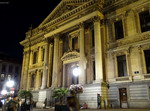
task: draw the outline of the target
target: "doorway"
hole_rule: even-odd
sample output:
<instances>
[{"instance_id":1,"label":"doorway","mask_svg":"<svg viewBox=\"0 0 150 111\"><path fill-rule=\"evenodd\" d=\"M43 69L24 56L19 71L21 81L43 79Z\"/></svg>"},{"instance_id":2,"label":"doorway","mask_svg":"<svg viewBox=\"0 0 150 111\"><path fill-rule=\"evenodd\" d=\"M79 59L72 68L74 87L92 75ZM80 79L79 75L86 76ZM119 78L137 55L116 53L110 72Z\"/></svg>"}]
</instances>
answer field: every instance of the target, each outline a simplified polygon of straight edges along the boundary
<instances>
[{"instance_id":1,"label":"doorway","mask_svg":"<svg viewBox=\"0 0 150 111\"><path fill-rule=\"evenodd\" d=\"M119 89L120 99L120 107L123 108L128 108L128 102L127 99L128 101L127 94L127 89L125 88L121 88Z\"/></svg>"}]
</instances>

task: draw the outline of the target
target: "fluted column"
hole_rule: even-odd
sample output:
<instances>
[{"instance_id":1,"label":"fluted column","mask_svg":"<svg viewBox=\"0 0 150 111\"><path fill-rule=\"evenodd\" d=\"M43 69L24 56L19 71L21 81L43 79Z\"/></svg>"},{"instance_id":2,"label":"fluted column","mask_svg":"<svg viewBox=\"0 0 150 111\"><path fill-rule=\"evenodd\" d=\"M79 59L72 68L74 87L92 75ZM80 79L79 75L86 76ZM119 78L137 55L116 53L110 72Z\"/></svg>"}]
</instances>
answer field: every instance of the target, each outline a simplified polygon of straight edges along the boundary
<instances>
[{"instance_id":1,"label":"fluted column","mask_svg":"<svg viewBox=\"0 0 150 111\"><path fill-rule=\"evenodd\" d=\"M52 75L53 73L52 78L52 87L57 87L58 85L58 61L59 57L58 53L59 47L59 39L58 35L54 37L54 50L53 63L53 71Z\"/></svg>"},{"instance_id":2,"label":"fluted column","mask_svg":"<svg viewBox=\"0 0 150 111\"><path fill-rule=\"evenodd\" d=\"M45 48L44 61L44 66L43 71L42 84L41 89L45 89L47 87L47 83L48 69L48 58L49 48L49 44L47 40L46 43Z\"/></svg>"},{"instance_id":3,"label":"fluted column","mask_svg":"<svg viewBox=\"0 0 150 111\"><path fill-rule=\"evenodd\" d=\"M24 73L23 80L23 89L27 89L28 79L28 72L29 66L30 56L31 52L29 50L26 54L25 63Z\"/></svg>"},{"instance_id":4,"label":"fluted column","mask_svg":"<svg viewBox=\"0 0 150 111\"><path fill-rule=\"evenodd\" d=\"M84 33L85 29L84 31L84 26L82 23L79 25L80 27L79 31L80 29L80 35L79 40L80 38L79 42L80 40L80 60L79 64L81 72L81 74L79 76L79 83L81 84L85 84L86 82L86 72L85 74L86 67L86 63L85 52L84 47L85 49L84 45L85 47L84 43L84 39L85 31Z\"/></svg>"},{"instance_id":5,"label":"fluted column","mask_svg":"<svg viewBox=\"0 0 150 111\"><path fill-rule=\"evenodd\" d=\"M94 32L95 38L94 36L95 40L95 68L96 72L95 70L96 74L96 82L100 82L103 81L103 66L102 51L102 39L100 29L100 17L96 16L98 17L96 17L92 20L94 20Z\"/></svg>"}]
</instances>

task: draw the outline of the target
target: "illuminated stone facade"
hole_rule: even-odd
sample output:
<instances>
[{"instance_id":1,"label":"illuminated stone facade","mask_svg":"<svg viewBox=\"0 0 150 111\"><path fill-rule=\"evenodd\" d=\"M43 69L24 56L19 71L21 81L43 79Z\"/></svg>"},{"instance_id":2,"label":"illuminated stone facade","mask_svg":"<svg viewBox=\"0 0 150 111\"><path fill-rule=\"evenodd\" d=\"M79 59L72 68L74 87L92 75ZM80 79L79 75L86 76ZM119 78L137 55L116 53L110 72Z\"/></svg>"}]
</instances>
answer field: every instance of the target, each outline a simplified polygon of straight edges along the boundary
<instances>
[{"instance_id":1,"label":"illuminated stone facade","mask_svg":"<svg viewBox=\"0 0 150 111\"><path fill-rule=\"evenodd\" d=\"M47 97L48 103L52 102L51 93L52 89L58 87L68 87L72 84L82 84L84 87L84 92L79 95L80 103L86 102L90 108L97 108L97 94L101 94L101 104L102 108L107 107L116 107L128 108L141 107L148 108L150 103L150 63L147 62L150 60L150 9L150 0L84 0L62 0L57 6L37 28L29 30L26 34L26 39L20 43L24 46L24 51L22 73L21 88L33 91L35 101L38 101L37 106L44 102ZM81 70L81 74L76 78L72 75L72 70L79 66Z\"/></svg>"}]
</instances>

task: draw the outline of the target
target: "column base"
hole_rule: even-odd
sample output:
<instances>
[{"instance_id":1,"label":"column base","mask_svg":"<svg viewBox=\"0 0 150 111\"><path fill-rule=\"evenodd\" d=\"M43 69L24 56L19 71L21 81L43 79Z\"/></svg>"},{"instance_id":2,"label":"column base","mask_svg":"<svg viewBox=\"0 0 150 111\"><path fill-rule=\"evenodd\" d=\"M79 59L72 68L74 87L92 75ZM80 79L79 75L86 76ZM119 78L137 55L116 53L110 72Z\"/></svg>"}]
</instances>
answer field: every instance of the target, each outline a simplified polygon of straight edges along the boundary
<instances>
[{"instance_id":1,"label":"column base","mask_svg":"<svg viewBox=\"0 0 150 111\"><path fill-rule=\"evenodd\" d=\"M44 86L41 86L40 90L41 89L46 89L48 87Z\"/></svg>"},{"instance_id":2,"label":"column base","mask_svg":"<svg viewBox=\"0 0 150 111\"><path fill-rule=\"evenodd\" d=\"M95 80L93 81L94 85L96 83L102 83L104 81L101 79L97 80Z\"/></svg>"}]
</instances>

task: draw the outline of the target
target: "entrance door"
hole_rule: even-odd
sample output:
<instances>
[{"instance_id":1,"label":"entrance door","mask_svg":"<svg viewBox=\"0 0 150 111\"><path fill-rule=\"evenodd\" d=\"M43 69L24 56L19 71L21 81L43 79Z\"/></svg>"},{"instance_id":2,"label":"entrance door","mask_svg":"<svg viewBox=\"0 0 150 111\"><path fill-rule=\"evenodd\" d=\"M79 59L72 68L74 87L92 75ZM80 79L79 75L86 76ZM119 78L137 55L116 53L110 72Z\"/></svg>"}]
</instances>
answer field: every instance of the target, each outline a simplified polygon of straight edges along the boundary
<instances>
[{"instance_id":1,"label":"entrance door","mask_svg":"<svg viewBox=\"0 0 150 111\"><path fill-rule=\"evenodd\" d=\"M127 94L127 92L126 88L121 88L119 89L120 99L120 107L123 108L128 108Z\"/></svg>"}]
</instances>

